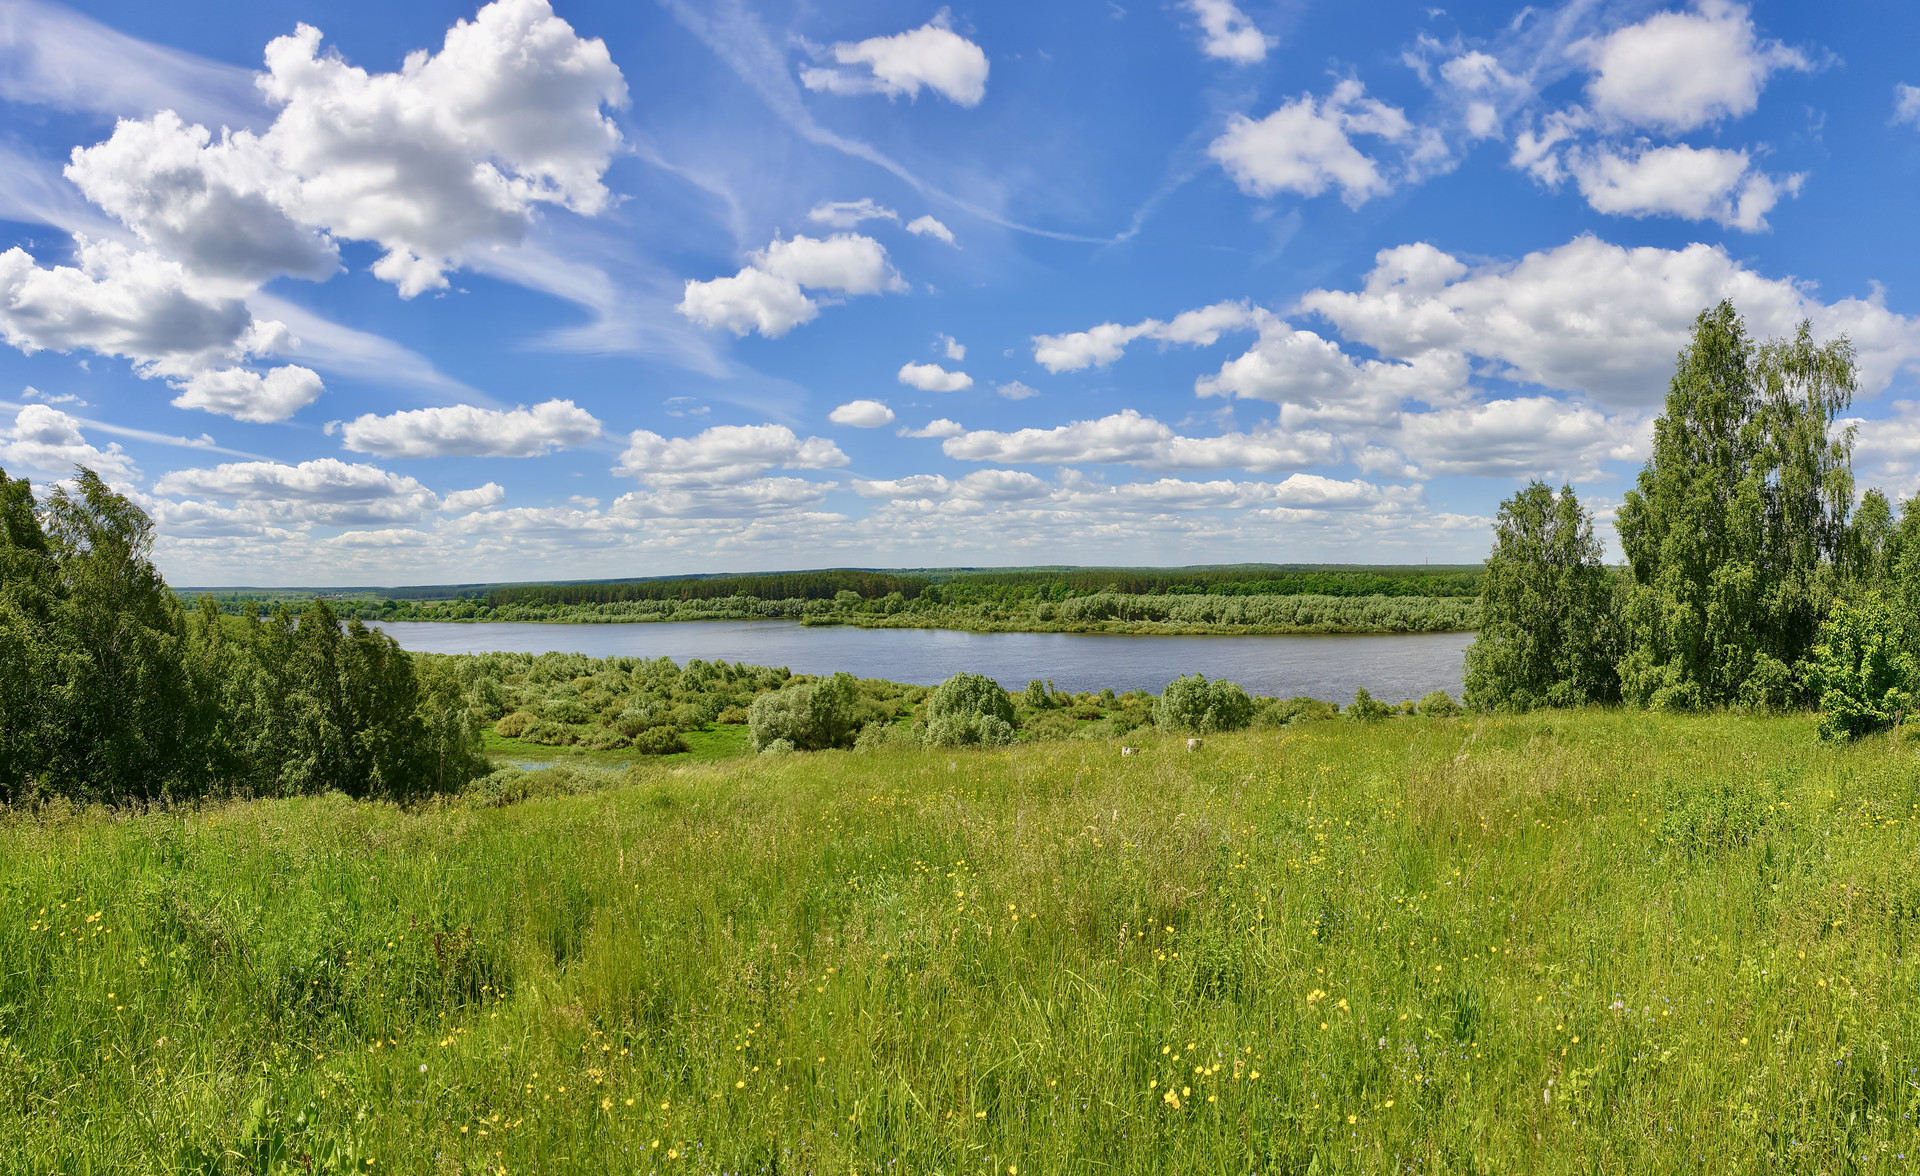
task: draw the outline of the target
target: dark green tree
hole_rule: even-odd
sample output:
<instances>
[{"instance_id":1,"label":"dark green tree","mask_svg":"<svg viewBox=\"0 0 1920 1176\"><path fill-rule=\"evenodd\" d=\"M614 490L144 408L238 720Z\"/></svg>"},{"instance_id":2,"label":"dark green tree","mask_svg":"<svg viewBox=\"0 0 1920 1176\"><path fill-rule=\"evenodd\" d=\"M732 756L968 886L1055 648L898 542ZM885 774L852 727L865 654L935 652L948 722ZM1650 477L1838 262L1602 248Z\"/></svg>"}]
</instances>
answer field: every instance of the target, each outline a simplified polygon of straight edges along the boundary
<instances>
[{"instance_id":1,"label":"dark green tree","mask_svg":"<svg viewBox=\"0 0 1920 1176\"><path fill-rule=\"evenodd\" d=\"M1755 346L1730 302L1701 313L1688 346L1678 357L1663 416L1656 422L1652 456L1623 503L1618 526L1635 585L1626 605L1627 651L1618 664L1622 693L1635 703L1683 710L1716 705L1783 705L1804 700L1807 658L1840 583L1849 537L1851 434L1832 429L1855 389L1854 349L1846 338L1816 345L1805 322L1792 339Z\"/></svg>"},{"instance_id":2,"label":"dark green tree","mask_svg":"<svg viewBox=\"0 0 1920 1176\"><path fill-rule=\"evenodd\" d=\"M57 703L65 694L58 689L55 652L51 642L56 569L52 548L39 522L31 484L23 479L10 479L0 469L0 804L26 796L42 772L58 725Z\"/></svg>"},{"instance_id":3,"label":"dark green tree","mask_svg":"<svg viewBox=\"0 0 1920 1176\"><path fill-rule=\"evenodd\" d=\"M1615 698L1617 686L1613 671L1612 574L1601 564L1601 550L1588 515L1569 485L1557 494L1537 479L1501 504L1496 525L1495 543L1482 584L1480 631L1467 653L1465 705L1478 710L1523 711L1542 706L1573 706Z\"/></svg>"},{"instance_id":4,"label":"dark green tree","mask_svg":"<svg viewBox=\"0 0 1920 1176\"><path fill-rule=\"evenodd\" d=\"M1857 600L1838 600L1820 629L1811 662L1809 681L1820 702L1820 737L1830 740L1852 739L1894 725L1911 706L1916 667L1914 657L1904 648L1900 621L1879 594L1870 591Z\"/></svg>"}]
</instances>

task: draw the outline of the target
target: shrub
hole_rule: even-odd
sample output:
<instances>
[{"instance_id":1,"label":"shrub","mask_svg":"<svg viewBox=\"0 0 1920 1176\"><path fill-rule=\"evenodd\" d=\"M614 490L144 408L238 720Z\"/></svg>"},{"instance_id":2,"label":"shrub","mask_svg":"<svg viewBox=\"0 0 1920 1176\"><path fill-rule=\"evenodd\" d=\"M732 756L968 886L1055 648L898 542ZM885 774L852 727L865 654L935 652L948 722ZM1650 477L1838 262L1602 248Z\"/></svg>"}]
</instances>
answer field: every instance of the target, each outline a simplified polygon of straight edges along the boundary
<instances>
[{"instance_id":1,"label":"shrub","mask_svg":"<svg viewBox=\"0 0 1920 1176\"><path fill-rule=\"evenodd\" d=\"M664 755L691 750L677 728L666 724L649 728L632 738L632 745L635 750L648 755Z\"/></svg>"},{"instance_id":2,"label":"shrub","mask_svg":"<svg viewBox=\"0 0 1920 1176\"><path fill-rule=\"evenodd\" d=\"M929 746L946 747L979 745L990 746L1005 746L1017 742L1017 733L1011 723L995 714L967 713L949 713L930 720L925 740Z\"/></svg>"},{"instance_id":3,"label":"shrub","mask_svg":"<svg viewBox=\"0 0 1920 1176\"><path fill-rule=\"evenodd\" d=\"M565 746L574 743L577 734L574 729L566 725L544 720L536 720L525 728L520 736L523 741L549 746Z\"/></svg>"},{"instance_id":4,"label":"shrub","mask_svg":"<svg viewBox=\"0 0 1920 1176\"><path fill-rule=\"evenodd\" d=\"M973 673L959 673L944 681L929 698L927 713L930 732L936 720L944 718L957 719L970 716L986 716L996 718L1011 728L1016 720L1012 699L993 679Z\"/></svg>"},{"instance_id":5,"label":"shrub","mask_svg":"<svg viewBox=\"0 0 1920 1176\"><path fill-rule=\"evenodd\" d=\"M794 753L797 749L791 741L783 738L777 738L762 746L759 750L761 754L772 755L782 755Z\"/></svg>"},{"instance_id":6,"label":"shrub","mask_svg":"<svg viewBox=\"0 0 1920 1176\"><path fill-rule=\"evenodd\" d=\"M594 711L578 698L559 697L548 700L542 709L542 717L554 722L573 724L580 724L592 721L595 716Z\"/></svg>"},{"instance_id":7,"label":"shrub","mask_svg":"<svg viewBox=\"0 0 1920 1176\"><path fill-rule=\"evenodd\" d=\"M1370 722L1385 719L1391 714L1392 708L1386 703L1373 699L1365 688L1361 688L1356 691L1355 700L1348 709L1349 716L1359 721Z\"/></svg>"},{"instance_id":8,"label":"shrub","mask_svg":"<svg viewBox=\"0 0 1920 1176\"><path fill-rule=\"evenodd\" d=\"M1420 714L1432 717L1451 717L1459 713L1459 707L1455 700L1445 691L1437 690L1429 693L1420 699L1418 708Z\"/></svg>"},{"instance_id":9,"label":"shrub","mask_svg":"<svg viewBox=\"0 0 1920 1176\"><path fill-rule=\"evenodd\" d=\"M747 708L737 705L730 705L723 708L715 720L721 724L734 725L746 724L749 720L749 712Z\"/></svg>"},{"instance_id":10,"label":"shrub","mask_svg":"<svg viewBox=\"0 0 1920 1176\"><path fill-rule=\"evenodd\" d=\"M1154 709L1154 720L1162 729L1192 731L1206 733L1246 728L1252 720L1254 707L1251 699L1238 684L1226 681L1208 682L1203 675L1196 674L1175 679L1164 691Z\"/></svg>"},{"instance_id":11,"label":"shrub","mask_svg":"<svg viewBox=\"0 0 1920 1176\"><path fill-rule=\"evenodd\" d=\"M494 726L495 732L503 738L519 738L527 728L538 719L530 711L518 710L503 716Z\"/></svg>"},{"instance_id":12,"label":"shrub","mask_svg":"<svg viewBox=\"0 0 1920 1176\"><path fill-rule=\"evenodd\" d=\"M1029 681L1022 695L1022 700L1029 708L1037 711L1046 709L1051 706L1051 698L1045 683L1037 679Z\"/></svg>"},{"instance_id":13,"label":"shrub","mask_svg":"<svg viewBox=\"0 0 1920 1176\"><path fill-rule=\"evenodd\" d=\"M886 722L872 722L862 728L855 742L856 749L864 751L892 748L919 747L923 742L921 733L909 724Z\"/></svg>"},{"instance_id":14,"label":"shrub","mask_svg":"<svg viewBox=\"0 0 1920 1176\"><path fill-rule=\"evenodd\" d=\"M578 744L590 750L601 751L615 750L629 745L628 737L615 730L603 727L593 727L577 738Z\"/></svg>"},{"instance_id":15,"label":"shrub","mask_svg":"<svg viewBox=\"0 0 1920 1176\"><path fill-rule=\"evenodd\" d=\"M860 724L859 693L853 676L839 672L830 679L793 686L756 698L748 713L753 747L765 751L772 742L784 741L797 751L851 746Z\"/></svg>"},{"instance_id":16,"label":"shrub","mask_svg":"<svg viewBox=\"0 0 1920 1176\"><path fill-rule=\"evenodd\" d=\"M1819 734L1825 740L1850 739L1891 726L1911 707L1916 668L1912 656L1902 648L1900 621L1878 594L1870 594L1858 601L1838 601L1821 627L1810 667L1810 684L1818 694L1821 713Z\"/></svg>"}]
</instances>

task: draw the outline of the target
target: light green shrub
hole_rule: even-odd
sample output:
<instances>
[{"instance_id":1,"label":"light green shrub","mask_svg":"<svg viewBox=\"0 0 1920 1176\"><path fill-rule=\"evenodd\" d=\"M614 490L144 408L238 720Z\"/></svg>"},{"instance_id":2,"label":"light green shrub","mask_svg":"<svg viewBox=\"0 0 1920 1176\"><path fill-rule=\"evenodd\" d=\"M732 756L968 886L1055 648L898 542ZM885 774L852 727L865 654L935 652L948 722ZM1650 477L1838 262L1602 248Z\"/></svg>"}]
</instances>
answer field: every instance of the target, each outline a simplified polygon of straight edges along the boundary
<instances>
[{"instance_id":1,"label":"light green shrub","mask_svg":"<svg viewBox=\"0 0 1920 1176\"><path fill-rule=\"evenodd\" d=\"M1154 722L1163 729L1207 733L1243 729L1251 722L1254 709L1252 700L1238 684L1227 681L1208 682L1203 675L1196 674L1175 679L1164 691L1154 709Z\"/></svg>"}]
</instances>

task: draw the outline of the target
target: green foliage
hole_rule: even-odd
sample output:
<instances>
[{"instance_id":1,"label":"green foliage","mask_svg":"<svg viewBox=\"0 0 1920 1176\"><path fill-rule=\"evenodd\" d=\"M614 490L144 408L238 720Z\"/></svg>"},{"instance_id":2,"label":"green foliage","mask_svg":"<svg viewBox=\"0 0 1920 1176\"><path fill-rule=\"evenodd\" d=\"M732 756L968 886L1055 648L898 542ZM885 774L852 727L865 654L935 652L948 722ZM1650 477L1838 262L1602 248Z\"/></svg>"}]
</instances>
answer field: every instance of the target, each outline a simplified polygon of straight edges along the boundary
<instances>
[{"instance_id":1,"label":"green foliage","mask_svg":"<svg viewBox=\"0 0 1920 1176\"><path fill-rule=\"evenodd\" d=\"M926 743L933 746L1006 745L1016 741L1016 715L1011 697L992 679L979 674L961 673L948 678L928 699Z\"/></svg>"},{"instance_id":2,"label":"green foliage","mask_svg":"<svg viewBox=\"0 0 1920 1176\"><path fill-rule=\"evenodd\" d=\"M775 741L783 741L796 750L809 751L851 746L863 721L859 706L859 690L851 674L837 673L829 679L789 686L776 692L760 695L750 708L749 724L755 750L764 750Z\"/></svg>"},{"instance_id":3,"label":"green foliage","mask_svg":"<svg viewBox=\"0 0 1920 1176\"><path fill-rule=\"evenodd\" d=\"M1452 717L1459 713L1460 707L1453 697L1444 691L1437 690L1427 694L1420 699L1418 705L1418 713L1425 716L1440 718Z\"/></svg>"},{"instance_id":4,"label":"green foliage","mask_svg":"<svg viewBox=\"0 0 1920 1176\"><path fill-rule=\"evenodd\" d=\"M1268 729L1331 719L1339 713L1340 705L1304 696L1296 696L1285 700L1265 697L1255 699L1252 725L1257 728Z\"/></svg>"},{"instance_id":5,"label":"green foliage","mask_svg":"<svg viewBox=\"0 0 1920 1176\"><path fill-rule=\"evenodd\" d=\"M1912 692L1920 680L1914 656L1905 646L1903 628L1893 609L1875 592L1858 599L1837 601L1821 627L1809 670L1809 686L1817 696L1821 714L1819 733L1823 739L1850 739L1892 726L1913 706Z\"/></svg>"},{"instance_id":6,"label":"green foliage","mask_svg":"<svg viewBox=\"0 0 1920 1176\"><path fill-rule=\"evenodd\" d=\"M1501 504L1496 524L1495 543L1482 584L1481 629L1467 653L1466 704L1476 710L1524 711L1542 706L1569 706L1606 700L1616 695L1610 601L1613 588L1588 516L1569 485L1557 495L1537 479Z\"/></svg>"},{"instance_id":7,"label":"green foliage","mask_svg":"<svg viewBox=\"0 0 1920 1176\"><path fill-rule=\"evenodd\" d=\"M1202 674L1179 677L1166 687L1154 709L1154 722L1163 729L1205 733L1243 729L1252 722L1254 707L1252 700L1238 684L1222 680L1209 683Z\"/></svg>"},{"instance_id":8,"label":"green foliage","mask_svg":"<svg viewBox=\"0 0 1920 1176\"><path fill-rule=\"evenodd\" d=\"M1347 709L1347 717L1362 722L1376 722L1390 717L1393 713L1393 707L1382 701L1374 699L1365 688L1359 688L1352 703Z\"/></svg>"},{"instance_id":9,"label":"green foliage","mask_svg":"<svg viewBox=\"0 0 1920 1176\"><path fill-rule=\"evenodd\" d=\"M284 606L267 619L252 605L238 618L227 618L208 600L189 619L150 561L152 523L138 507L85 468L40 511L25 481L0 479L0 800L53 796L117 804L236 791L265 795L336 790L352 795L402 799L455 790L486 767L477 750L483 708L454 664L423 664L356 620L346 625L320 600L308 605L298 622Z\"/></svg>"},{"instance_id":10,"label":"green foliage","mask_svg":"<svg viewBox=\"0 0 1920 1176\"><path fill-rule=\"evenodd\" d=\"M1686 709L1729 704L1776 706L1800 700L1806 660L1838 586L1849 544L1851 434L1833 429L1855 390L1854 347L1844 338L1817 346L1804 322L1793 339L1754 346L1730 302L1701 313L1690 342L1678 359L1663 416L1656 422L1652 456L1620 510L1619 528L1635 585L1626 605L1627 649L1618 669L1626 698L1656 708Z\"/></svg>"}]
</instances>

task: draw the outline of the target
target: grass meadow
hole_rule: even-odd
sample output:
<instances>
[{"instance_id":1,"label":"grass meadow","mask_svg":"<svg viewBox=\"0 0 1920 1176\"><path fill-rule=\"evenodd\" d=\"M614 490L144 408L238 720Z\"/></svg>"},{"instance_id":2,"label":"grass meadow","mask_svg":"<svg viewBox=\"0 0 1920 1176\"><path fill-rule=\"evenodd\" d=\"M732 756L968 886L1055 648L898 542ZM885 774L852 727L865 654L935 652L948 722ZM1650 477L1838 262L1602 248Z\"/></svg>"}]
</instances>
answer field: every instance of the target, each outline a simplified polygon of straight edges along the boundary
<instances>
[{"instance_id":1,"label":"grass meadow","mask_svg":"<svg viewBox=\"0 0 1920 1176\"><path fill-rule=\"evenodd\" d=\"M53 809L0 817L0 1171L47 1173L168 1172L1112 1173L1913 1172L1920 1143L1920 752L1884 739L1839 749L1815 743L1811 718L1677 717L1598 711L1495 718L1338 721L1208 739L1202 751L1141 732L1142 755L1075 740L988 751L892 750L641 764L591 794L404 810L332 797L244 802L135 815Z\"/></svg>"}]
</instances>

